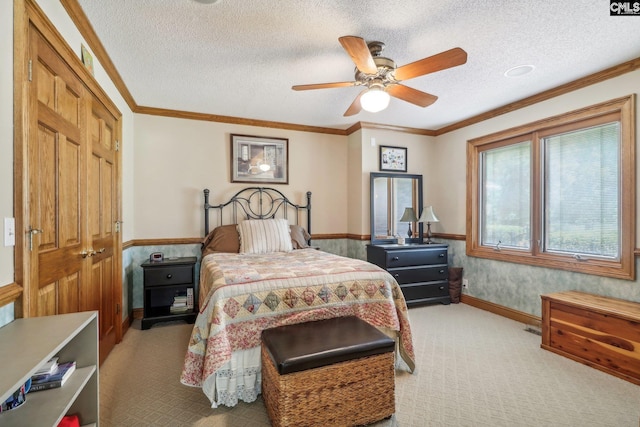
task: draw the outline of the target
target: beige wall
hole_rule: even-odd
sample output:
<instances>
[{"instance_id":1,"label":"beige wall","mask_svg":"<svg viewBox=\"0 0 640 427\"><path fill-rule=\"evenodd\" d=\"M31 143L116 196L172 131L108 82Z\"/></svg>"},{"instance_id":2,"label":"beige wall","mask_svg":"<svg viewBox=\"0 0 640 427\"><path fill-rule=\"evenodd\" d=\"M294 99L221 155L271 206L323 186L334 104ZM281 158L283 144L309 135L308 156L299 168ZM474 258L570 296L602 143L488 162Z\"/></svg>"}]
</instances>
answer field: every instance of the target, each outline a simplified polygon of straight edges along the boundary
<instances>
[{"instance_id":1,"label":"beige wall","mask_svg":"<svg viewBox=\"0 0 640 427\"><path fill-rule=\"evenodd\" d=\"M171 118L137 114L135 118L135 166L134 170L135 218L135 239L197 237L203 234L202 190L208 187L211 191L210 203L215 204L228 200L234 193L248 184L230 182L230 133L283 138L289 139L289 185L268 185L280 190L297 204L306 204L306 191L312 191L312 233L347 233L347 137L341 136Z\"/></svg>"},{"instance_id":2,"label":"beige wall","mask_svg":"<svg viewBox=\"0 0 640 427\"><path fill-rule=\"evenodd\" d=\"M370 172L379 172L379 154L380 146L395 146L407 148L407 173L424 175L423 180L423 201L425 205L431 204L430 200L437 189L428 180L426 174L434 161L432 153L433 149L433 138L427 136L396 132L387 130L371 129L363 129L361 141L362 147L362 161L361 184L362 200L361 215L359 219L360 227L360 234L370 234ZM437 207L434 208L437 213Z\"/></svg>"},{"instance_id":3,"label":"beige wall","mask_svg":"<svg viewBox=\"0 0 640 427\"><path fill-rule=\"evenodd\" d=\"M434 204L441 222L433 227L432 231L456 234L465 234L466 190L466 141L475 138L564 113L616 98L640 92L640 69L613 79L525 108L437 137L433 152L438 161L431 163L432 168L426 171L425 180L434 184L439 190L434 193ZM636 108L636 134L640 124L639 114ZM636 151L640 153L640 139L636 137ZM636 168L640 168L639 161Z\"/></svg>"},{"instance_id":4,"label":"beige wall","mask_svg":"<svg viewBox=\"0 0 640 427\"><path fill-rule=\"evenodd\" d=\"M408 147L408 173L424 174L428 169L427 164L433 161L433 146L431 137L371 129L359 130L348 137L172 118L137 114L135 118L135 166L134 170L135 216L135 239L198 237L203 231L202 188L211 189L211 204L225 201L235 192L248 184L230 184L230 137L231 133L285 138L289 138L289 185L273 185L297 203L304 203L306 191L312 191L312 233L317 234L349 233L359 235L369 234L369 172L379 171L379 145ZM438 189L425 181L424 196L426 204Z\"/></svg>"},{"instance_id":5,"label":"beige wall","mask_svg":"<svg viewBox=\"0 0 640 427\"><path fill-rule=\"evenodd\" d=\"M4 217L14 217L13 208L13 11L12 2L6 1L0 3L0 65L0 106L0 227L4 228ZM0 234L2 238L0 245L0 286L12 283L14 277L13 258L14 252L12 247L4 247L4 230Z\"/></svg>"}]
</instances>

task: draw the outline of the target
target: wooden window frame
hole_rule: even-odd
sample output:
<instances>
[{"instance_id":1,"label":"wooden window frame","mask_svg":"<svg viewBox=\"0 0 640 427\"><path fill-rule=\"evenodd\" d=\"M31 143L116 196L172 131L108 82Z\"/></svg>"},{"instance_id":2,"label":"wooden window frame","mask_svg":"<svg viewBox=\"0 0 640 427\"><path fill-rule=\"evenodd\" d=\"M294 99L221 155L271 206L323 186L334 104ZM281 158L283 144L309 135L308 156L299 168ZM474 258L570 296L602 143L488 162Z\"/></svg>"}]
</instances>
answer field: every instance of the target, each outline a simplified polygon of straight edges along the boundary
<instances>
[{"instance_id":1,"label":"wooden window frame","mask_svg":"<svg viewBox=\"0 0 640 427\"><path fill-rule=\"evenodd\" d=\"M635 264L634 251L635 245L636 209L635 112L635 95L629 95L577 110L485 136L469 140L467 144L467 217L466 252L469 256L564 270L628 280L635 280ZM551 133L558 133L563 130L577 130L612 119L620 120L620 237L620 257L616 261L596 257L578 260L567 254L543 252L537 240L542 238L542 182L543 177L542 164L541 139ZM481 245L480 236L481 225L480 208L481 181L480 172L481 153L489 149L512 144L527 139L532 143L531 224L531 244L529 250L490 247Z\"/></svg>"}]
</instances>

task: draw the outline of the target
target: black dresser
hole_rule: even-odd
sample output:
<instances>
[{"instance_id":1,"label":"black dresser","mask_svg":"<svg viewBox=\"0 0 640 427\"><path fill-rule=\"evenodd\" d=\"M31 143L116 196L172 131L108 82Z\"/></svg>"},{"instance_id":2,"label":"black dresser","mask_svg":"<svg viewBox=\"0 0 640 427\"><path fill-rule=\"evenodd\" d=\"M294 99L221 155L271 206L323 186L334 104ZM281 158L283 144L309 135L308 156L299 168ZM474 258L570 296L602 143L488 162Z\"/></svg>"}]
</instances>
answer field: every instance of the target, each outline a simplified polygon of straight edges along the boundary
<instances>
[{"instance_id":1,"label":"black dresser","mask_svg":"<svg viewBox=\"0 0 640 427\"><path fill-rule=\"evenodd\" d=\"M396 280L400 286L408 306L436 303L450 304L450 298L448 280L448 244L408 244L404 245L392 244L384 244L382 245L367 245L367 260L387 270Z\"/></svg>"}]
</instances>

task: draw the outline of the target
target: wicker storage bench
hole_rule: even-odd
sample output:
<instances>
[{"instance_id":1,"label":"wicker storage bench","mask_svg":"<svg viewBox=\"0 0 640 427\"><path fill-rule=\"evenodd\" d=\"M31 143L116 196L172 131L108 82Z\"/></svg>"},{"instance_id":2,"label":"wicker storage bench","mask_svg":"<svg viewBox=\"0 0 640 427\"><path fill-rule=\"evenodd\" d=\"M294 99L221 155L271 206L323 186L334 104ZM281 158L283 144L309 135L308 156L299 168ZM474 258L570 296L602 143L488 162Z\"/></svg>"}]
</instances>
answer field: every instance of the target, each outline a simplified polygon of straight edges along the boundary
<instances>
[{"instance_id":1,"label":"wicker storage bench","mask_svg":"<svg viewBox=\"0 0 640 427\"><path fill-rule=\"evenodd\" d=\"M395 411L395 380L394 359L395 341L364 321L356 317L337 318L284 326L266 330L262 334L262 394L272 426L348 426L365 425L391 416Z\"/></svg>"}]
</instances>

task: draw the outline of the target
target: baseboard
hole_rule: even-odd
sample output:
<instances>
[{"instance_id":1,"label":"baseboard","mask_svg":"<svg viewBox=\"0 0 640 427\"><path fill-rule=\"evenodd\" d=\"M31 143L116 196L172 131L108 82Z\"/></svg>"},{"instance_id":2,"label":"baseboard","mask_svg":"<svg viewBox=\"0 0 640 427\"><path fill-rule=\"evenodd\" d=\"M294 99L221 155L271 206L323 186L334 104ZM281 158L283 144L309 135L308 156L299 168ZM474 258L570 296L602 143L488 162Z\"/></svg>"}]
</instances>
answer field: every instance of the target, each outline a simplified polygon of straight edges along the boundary
<instances>
[{"instance_id":1,"label":"baseboard","mask_svg":"<svg viewBox=\"0 0 640 427\"><path fill-rule=\"evenodd\" d=\"M144 314L143 308L134 308L133 311L133 319L136 320L142 319Z\"/></svg>"},{"instance_id":2,"label":"baseboard","mask_svg":"<svg viewBox=\"0 0 640 427\"><path fill-rule=\"evenodd\" d=\"M542 322L540 317L529 314L477 298L466 294L462 294L459 302L472 306L519 322L528 325L534 326L540 329Z\"/></svg>"},{"instance_id":3,"label":"baseboard","mask_svg":"<svg viewBox=\"0 0 640 427\"><path fill-rule=\"evenodd\" d=\"M122 336L123 338L129 328L132 324L133 320L132 320L131 316L128 316L123 320L122 325Z\"/></svg>"}]
</instances>

